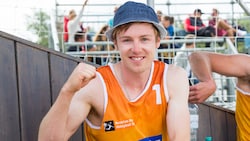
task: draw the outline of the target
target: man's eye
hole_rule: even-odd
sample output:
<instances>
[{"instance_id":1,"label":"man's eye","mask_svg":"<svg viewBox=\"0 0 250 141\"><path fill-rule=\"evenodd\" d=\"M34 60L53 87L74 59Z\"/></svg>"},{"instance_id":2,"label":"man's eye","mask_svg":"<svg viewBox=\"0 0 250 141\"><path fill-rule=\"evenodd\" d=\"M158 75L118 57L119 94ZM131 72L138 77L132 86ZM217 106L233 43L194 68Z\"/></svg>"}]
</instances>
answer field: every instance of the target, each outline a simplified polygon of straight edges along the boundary
<instances>
[{"instance_id":1,"label":"man's eye","mask_svg":"<svg viewBox=\"0 0 250 141\"><path fill-rule=\"evenodd\" d=\"M127 39L124 39L121 41L125 42L129 42L131 40Z\"/></svg>"}]
</instances>

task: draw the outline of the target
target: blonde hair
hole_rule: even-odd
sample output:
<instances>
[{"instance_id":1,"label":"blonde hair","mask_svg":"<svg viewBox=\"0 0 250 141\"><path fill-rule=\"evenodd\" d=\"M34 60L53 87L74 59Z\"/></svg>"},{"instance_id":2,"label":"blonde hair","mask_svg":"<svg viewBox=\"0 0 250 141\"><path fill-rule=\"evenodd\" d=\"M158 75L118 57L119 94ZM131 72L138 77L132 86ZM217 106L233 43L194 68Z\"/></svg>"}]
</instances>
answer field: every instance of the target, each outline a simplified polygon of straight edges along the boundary
<instances>
[{"instance_id":1,"label":"blonde hair","mask_svg":"<svg viewBox=\"0 0 250 141\"><path fill-rule=\"evenodd\" d=\"M69 13L68 17L70 21L71 20L74 19L76 16L75 10L70 10Z\"/></svg>"}]
</instances>

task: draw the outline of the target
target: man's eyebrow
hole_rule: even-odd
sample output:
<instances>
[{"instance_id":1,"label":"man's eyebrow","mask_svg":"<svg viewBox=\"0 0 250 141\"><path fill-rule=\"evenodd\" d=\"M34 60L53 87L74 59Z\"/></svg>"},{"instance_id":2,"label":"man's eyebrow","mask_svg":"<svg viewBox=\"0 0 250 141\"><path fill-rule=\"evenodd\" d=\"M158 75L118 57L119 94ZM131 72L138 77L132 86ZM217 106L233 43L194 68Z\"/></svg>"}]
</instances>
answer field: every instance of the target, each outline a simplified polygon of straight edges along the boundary
<instances>
[{"instance_id":1,"label":"man's eyebrow","mask_svg":"<svg viewBox=\"0 0 250 141\"><path fill-rule=\"evenodd\" d=\"M150 37L154 36L150 34L147 34L139 36L140 38L145 37ZM133 37L125 35L126 36L122 36L117 39L129 38L133 38Z\"/></svg>"}]
</instances>

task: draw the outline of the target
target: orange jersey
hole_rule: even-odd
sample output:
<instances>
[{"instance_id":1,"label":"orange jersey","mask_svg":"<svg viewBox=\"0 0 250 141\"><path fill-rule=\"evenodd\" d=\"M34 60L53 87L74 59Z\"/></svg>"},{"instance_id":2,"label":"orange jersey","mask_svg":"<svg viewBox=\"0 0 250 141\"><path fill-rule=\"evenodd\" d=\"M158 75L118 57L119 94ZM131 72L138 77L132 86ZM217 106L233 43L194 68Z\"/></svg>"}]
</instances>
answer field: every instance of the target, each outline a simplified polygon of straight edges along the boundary
<instances>
[{"instance_id":1,"label":"orange jersey","mask_svg":"<svg viewBox=\"0 0 250 141\"><path fill-rule=\"evenodd\" d=\"M236 92L237 93L236 110L235 114L237 126L237 141L249 141L250 137L250 95L248 94L243 94L245 93L238 88Z\"/></svg>"},{"instance_id":2,"label":"orange jersey","mask_svg":"<svg viewBox=\"0 0 250 141\"><path fill-rule=\"evenodd\" d=\"M88 141L154 141L168 141L166 119L168 103L168 97L166 83L167 65L159 61L155 61L152 66L150 77L143 92L133 101L128 101L123 92L118 82L115 77L113 72L112 65L108 66L103 66L97 70L101 75L102 77L106 95L105 110L103 119L101 127L93 126L87 119L84 123L84 128L86 139Z\"/></svg>"}]
</instances>

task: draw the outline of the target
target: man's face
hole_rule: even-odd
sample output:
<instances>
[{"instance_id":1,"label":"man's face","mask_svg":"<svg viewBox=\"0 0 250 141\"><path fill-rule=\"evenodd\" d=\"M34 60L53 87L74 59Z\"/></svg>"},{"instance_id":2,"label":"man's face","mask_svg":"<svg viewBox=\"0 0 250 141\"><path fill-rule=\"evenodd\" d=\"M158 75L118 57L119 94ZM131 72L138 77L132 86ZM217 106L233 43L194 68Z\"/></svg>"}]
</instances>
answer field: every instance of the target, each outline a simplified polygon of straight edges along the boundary
<instances>
[{"instance_id":1,"label":"man's face","mask_svg":"<svg viewBox=\"0 0 250 141\"><path fill-rule=\"evenodd\" d=\"M198 18L202 18L201 17L202 14L199 12L195 12L194 16Z\"/></svg>"},{"instance_id":2,"label":"man's face","mask_svg":"<svg viewBox=\"0 0 250 141\"><path fill-rule=\"evenodd\" d=\"M81 39L80 37L78 41L81 42L85 42L86 38L85 32L84 35L81 36Z\"/></svg>"},{"instance_id":3,"label":"man's face","mask_svg":"<svg viewBox=\"0 0 250 141\"><path fill-rule=\"evenodd\" d=\"M135 72L141 72L147 69L151 68L152 62L154 59L156 51L160 44L160 37L156 37L156 34L154 28L152 24L146 23L133 23L128 29L117 34L116 40L114 42L116 47L120 53L121 59L124 66L129 69Z\"/></svg>"},{"instance_id":4,"label":"man's face","mask_svg":"<svg viewBox=\"0 0 250 141\"><path fill-rule=\"evenodd\" d=\"M214 17L217 17L218 15L218 14L216 10L213 10L211 15Z\"/></svg>"},{"instance_id":5,"label":"man's face","mask_svg":"<svg viewBox=\"0 0 250 141\"><path fill-rule=\"evenodd\" d=\"M170 20L165 20L163 17L162 21L162 25L166 28L170 26Z\"/></svg>"}]
</instances>

